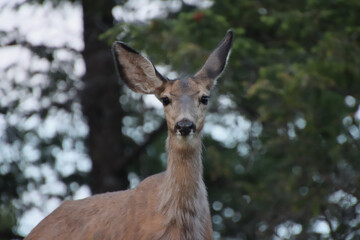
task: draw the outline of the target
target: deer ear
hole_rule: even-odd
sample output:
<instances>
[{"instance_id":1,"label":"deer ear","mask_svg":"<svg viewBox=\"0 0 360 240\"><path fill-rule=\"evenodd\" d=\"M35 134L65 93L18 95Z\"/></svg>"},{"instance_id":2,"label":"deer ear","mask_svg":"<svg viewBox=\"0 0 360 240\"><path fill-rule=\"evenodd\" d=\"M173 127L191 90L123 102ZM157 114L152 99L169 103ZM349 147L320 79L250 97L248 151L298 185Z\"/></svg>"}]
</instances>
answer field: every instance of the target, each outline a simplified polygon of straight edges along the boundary
<instances>
[{"instance_id":1,"label":"deer ear","mask_svg":"<svg viewBox=\"0 0 360 240\"><path fill-rule=\"evenodd\" d=\"M125 82L128 87L134 91L139 93L150 94L157 94L162 89L163 85L167 80L158 72L154 66L150 61L135 50L121 41L115 41L112 47L112 50L114 58L117 71L121 79Z\"/></svg>"},{"instance_id":2,"label":"deer ear","mask_svg":"<svg viewBox=\"0 0 360 240\"><path fill-rule=\"evenodd\" d=\"M210 90L216 80L221 74L224 70L229 56L232 45L233 39L233 32L229 29L224 38L210 55L202 68L195 74L195 78L200 80L205 83L207 88Z\"/></svg>"}]
</instances>

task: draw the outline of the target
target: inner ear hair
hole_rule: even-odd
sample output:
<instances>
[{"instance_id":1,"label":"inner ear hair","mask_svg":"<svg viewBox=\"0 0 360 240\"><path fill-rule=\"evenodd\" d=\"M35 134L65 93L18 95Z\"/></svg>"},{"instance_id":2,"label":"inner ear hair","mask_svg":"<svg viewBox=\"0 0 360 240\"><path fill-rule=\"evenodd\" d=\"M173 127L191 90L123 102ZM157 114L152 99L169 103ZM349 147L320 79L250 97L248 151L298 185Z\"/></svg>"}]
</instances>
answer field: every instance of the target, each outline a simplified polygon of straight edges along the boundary
<instances>
[{"instance_id":1,"label":"inner ear hair","mask_svg":"<svg viewBox=\"0 0 360 240\"><path fill-rule=\"evenodd\" d=\"M113 45L112 50L114 57L116 68L119 76L126 84L129 88L136 92L147 94L155 94L159 92L166 80L156 69L150 60L149 60L143 56L137 51L126 44L117 40Z\"/></svg>"}]
</instances>

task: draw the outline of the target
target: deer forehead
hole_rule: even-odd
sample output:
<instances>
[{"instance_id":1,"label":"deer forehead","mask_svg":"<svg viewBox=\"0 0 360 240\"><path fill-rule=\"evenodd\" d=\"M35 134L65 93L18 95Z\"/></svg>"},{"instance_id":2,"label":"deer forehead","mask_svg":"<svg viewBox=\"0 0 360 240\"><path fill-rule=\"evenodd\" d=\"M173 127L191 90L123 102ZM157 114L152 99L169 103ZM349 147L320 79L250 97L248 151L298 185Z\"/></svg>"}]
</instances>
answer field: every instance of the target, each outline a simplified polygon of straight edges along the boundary
<instances>
[{"instance_id":1,"label":"deer forehead","mask_svg":"<svg viewBox=\"0 0 360 240\"><path fill-rule=\"evenodd\" d=\"M172 80L168 81L161 95L162 98L162 96L166 96L175 100L179 99L183 96L196 97L199 95L207 95L208 91L205 86L202 85L199 81L194 79L195 78L183 78L185 79L180 79Z\"/></svg>"}]
</instances>

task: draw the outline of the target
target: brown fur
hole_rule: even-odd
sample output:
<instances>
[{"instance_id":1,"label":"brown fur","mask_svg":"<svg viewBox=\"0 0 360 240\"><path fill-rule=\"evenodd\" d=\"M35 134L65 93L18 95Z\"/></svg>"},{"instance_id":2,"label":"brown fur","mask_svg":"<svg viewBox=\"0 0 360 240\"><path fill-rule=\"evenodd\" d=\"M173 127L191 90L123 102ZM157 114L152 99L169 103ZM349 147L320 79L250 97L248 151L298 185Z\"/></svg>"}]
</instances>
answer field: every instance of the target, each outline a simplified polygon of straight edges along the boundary
<instances>
[{"instance_id":1,"label":"brown fur","mask_svg":"<svg viewBox=\"0 0 360 240\"><path fill-rule=\"evenodd\" d=\"M213 239L211 220L205 185L202 178L203 167L201 157L201 131L203 127L206 113L206 104L201 102L201 97L209 95L213 83L223 70L232 44L232 33L230 30L223 40L210 56L201 70L192 78L170 81L160 75L149 60L143 57L135 50L123 43L117 41L113 46L113 50L117 68L120 76L131 89L137 92L154 94L159 98L169 97L171 103L164 107L168 128L167 150L168 154L168 164L165 172L147 178L134 189L130 190L96 195L82 200L64 202L63 204L37 225L24 240L67 240L71 239L102 240L161 240L206 240ZM191 130L191 134L184 135L175 129L176 124L185 119L196 127Z\"/></svg>"},{"instance_id":2,"label":"brown fur","mask_svg":"<svg viewBox=\"0 0 360 240\"><path fill-rule=\"evenodd\" d=\"M50 215L41 222L28 236L26 240L39 240L88 239L101 239L105 240L128 239L212 239L212 232L209 209L206 197L205 186L201 178L202 166L199 147L193 148L178 147L176 142L172 142L170 136L168 141L169 149L169 160L169 166L165 172L149 177L140 183L135 189L97 195L81 200L65 202ZM195 238L192 236L200 236Z\"/></svg>"}]
</instances>

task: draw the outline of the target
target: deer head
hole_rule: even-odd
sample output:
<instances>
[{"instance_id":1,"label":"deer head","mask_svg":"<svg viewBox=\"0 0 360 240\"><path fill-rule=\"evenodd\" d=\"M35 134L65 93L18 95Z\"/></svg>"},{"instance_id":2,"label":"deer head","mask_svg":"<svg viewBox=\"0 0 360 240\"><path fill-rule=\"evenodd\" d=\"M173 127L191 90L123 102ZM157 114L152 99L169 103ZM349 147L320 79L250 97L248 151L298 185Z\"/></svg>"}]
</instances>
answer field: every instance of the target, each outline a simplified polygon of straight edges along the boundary
<instances>
[{"instance_id":1,"label":"deer head","mask_svg":"<svg viewBox=\"0 0 360 240\"><path fill-rule=\"evenodd\" d=\"M136 92L146 94L154 94L164 104L164 110L170 137L175 136L181 139L188 139L194 137L199 136L204 124L208 100L210 95L210 91L216 80L224 70L228 59L233 39L233 33L230 29L224 38L210 55L201 69L193 76L181 79L170 80L160 74L149 60L141 55L134 49L122 42L118 41L114 43L112 48L115 59L117 70L121 78L127 85L131 89Z\"/></svg>"}]
</instances>

